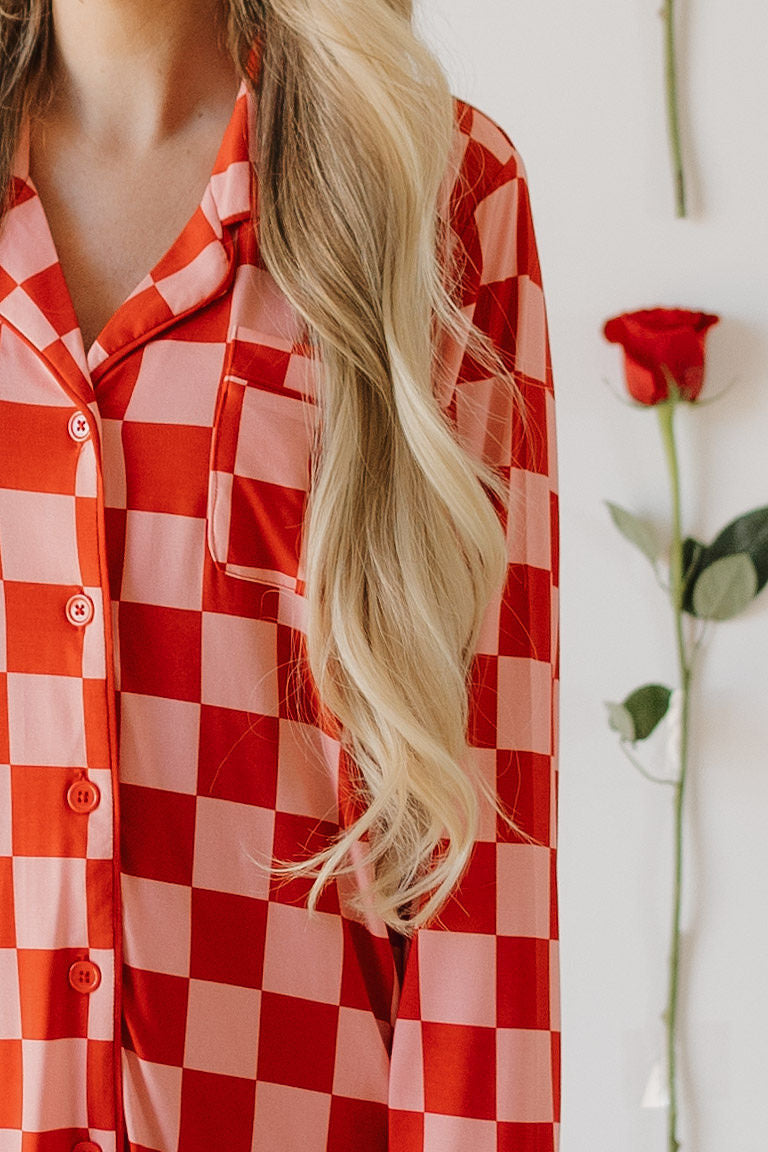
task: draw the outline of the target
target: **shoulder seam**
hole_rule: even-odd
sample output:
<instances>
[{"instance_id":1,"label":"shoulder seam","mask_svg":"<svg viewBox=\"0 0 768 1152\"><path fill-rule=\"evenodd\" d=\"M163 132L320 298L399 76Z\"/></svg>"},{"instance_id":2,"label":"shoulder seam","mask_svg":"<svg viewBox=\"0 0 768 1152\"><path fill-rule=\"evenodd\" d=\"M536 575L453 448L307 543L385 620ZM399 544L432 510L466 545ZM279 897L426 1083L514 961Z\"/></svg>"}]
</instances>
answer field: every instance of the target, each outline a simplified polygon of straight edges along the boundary
<instances>
[{"instance_id":1,"label":"shoulder seam","mask_svg":"<svg viewBox=\"0 0 768 1152\"><path fill-rule=\"evenodd\" d=\"M471 145L478 147L493 158L497 171L488 177L485 164L483 168L483 178L476 187L476 204L506 184L516 179L527 182L527 171L523 157L509 134L495 119L478 107L459 97L454 97L456 108L456 117L458 128L467 139L467 148ZM493 150L483 138L483 134L498 137L499 143L503 143L505 147ZM476 120L483 124L483 131L476 134L473 130Z\"/></svg>"}]
</instances>

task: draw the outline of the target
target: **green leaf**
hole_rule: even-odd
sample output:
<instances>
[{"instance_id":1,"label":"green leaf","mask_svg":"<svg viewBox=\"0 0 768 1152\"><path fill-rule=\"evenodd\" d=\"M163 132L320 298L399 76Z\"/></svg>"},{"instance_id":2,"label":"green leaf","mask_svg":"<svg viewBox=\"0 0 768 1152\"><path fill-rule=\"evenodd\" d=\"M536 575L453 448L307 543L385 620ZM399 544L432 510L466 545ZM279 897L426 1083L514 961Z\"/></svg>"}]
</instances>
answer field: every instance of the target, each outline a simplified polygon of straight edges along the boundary
<instances>
[{"instance_id":1,"label":"green leaf","mask_svg":"<svg viewBox=\"0 0 768 1152\"><path fill-rule=\"evenodd\" d=\"M632 716L635 734L634 740L640 740L648 737L667 712L672 692L670 688L660 684L651 683L642 686L630 694L623 702L624 707Z\"/></svg>"},{"instance_id":2,"label":"green leaf","mask_svg":"<svg viewBox=\"0 0 768 1152\"><path fill-rule=\"evenodd\" d=\"M693 601L693 588L701 572L716 560L726 556L745 553L750 556L757 575L757 584L753 595L757 595L768 582L768 505L753 510L736 518L724 528L710 545L702 549L692 559L692 564L687 573L688 580L683 599L683 609L693 615L697 615Z\"/></svg>"},{"instance_id":3,"label":"green leaf","mask_svg":"<svg viewBox=\"0 0 768 1152\"><path fill-rule=\"evenodd\" d=\"M605 701L609 714L609 725L625 739L635 742L648 736L668 711L672 690L663 685L650 683L642 686L631 693L620 703Z\"/></svg>"},{"instance_id":4,"label":"green leaf","mask_svg":"<svg viewBox=\"0 0 768 1152\"><path fill-rule=\"evenodd\" d=\"M660 554L655 532L650 524L633 513L610 501L604 501L608 508L614 523L620 532L646 555L653 565Z\"/></svg>"},{"instance_id":5,"label":"green leaf","mask_svg":"<svg viewBox=\"0 0 768 1152\"><path fill-rule=\"evenodd\" d=\"M754 598L758 587L758 574L749 553L740 552L733 555L725 555L707 565L697 578L692 590L693 607L697 616L707 619L723 620L731 618L743 611Z\"/></svg>"},{"instance_id":6,"label":"green leaf","mask_svg":"<svg viewBox=\"0 0 768 1152\"><path fill-rule=\"evenodd\" d=\"M609 725L613 730L618 732L624 739L634 741L635 737L635 733L634 722L630 713L622 704L613 702L605 701L606 706L609 714Z\"/></svg>"}]
</instances>

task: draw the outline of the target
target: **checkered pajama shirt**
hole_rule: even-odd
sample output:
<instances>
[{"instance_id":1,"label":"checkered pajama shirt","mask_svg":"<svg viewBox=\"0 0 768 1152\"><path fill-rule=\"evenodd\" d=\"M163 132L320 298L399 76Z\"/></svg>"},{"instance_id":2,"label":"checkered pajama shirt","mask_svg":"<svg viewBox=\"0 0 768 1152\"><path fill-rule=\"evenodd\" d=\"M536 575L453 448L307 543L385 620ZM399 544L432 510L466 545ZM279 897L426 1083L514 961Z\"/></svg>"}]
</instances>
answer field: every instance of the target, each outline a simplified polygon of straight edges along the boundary
<instances>
[{"instance_id":1,"label":"checkered pajama shirt","mask_svg":"<svg viewBox=\"0 0 768 1152\"><path fill-rule=\"evenodd\" d=\"M203 199L174 244L115 313L86 353L44 212L28 171L29 131L24 125L14 168L14 200L0 237L0 1152L557 1152L560 1114L560 1030L556 864L559 647L558 610L558 500L554 394L542 284L523 160L505 132L481 110L456 99L456 145L462 180L451 193L452 226L469 256L463 283L464 313L492 337L520 383L534 437L526 443L505 391L457 348L439 397L458 435L508 477L508 570L504 588L488 608L473 663L469 741L477 765L537 844L526 844L486 810L467 872L438 920L406 942L375 918L353 915L345 882L326 887L314 918L305 909L310 881L272 878L253 859L301 858L339 831L345 762L337 739L314 720L317 702L295 666L306 606L301 550L309 438L316 411L316 370L296 336L295 317L260 258L252 211L256 189L247 156L253 97L242 85Z\"/></svg>"}]
</instances>

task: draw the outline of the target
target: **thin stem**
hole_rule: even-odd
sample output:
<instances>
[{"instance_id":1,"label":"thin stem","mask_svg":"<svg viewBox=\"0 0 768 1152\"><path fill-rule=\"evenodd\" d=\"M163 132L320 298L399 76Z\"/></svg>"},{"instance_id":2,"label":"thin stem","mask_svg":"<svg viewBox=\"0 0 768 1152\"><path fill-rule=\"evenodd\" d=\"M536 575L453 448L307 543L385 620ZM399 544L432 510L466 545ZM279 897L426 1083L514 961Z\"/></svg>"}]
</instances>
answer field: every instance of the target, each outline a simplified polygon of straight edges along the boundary
<instances>
[{"instance_id":1,"label":"thin stem","mask_svg":"<svg viewBox=\"0 0 768 1152\"><path fill-rule=\"evenodd\" d=\"M681 155L677 89L674 19L674 0L666 0L661 14L665 21L665 75L667 115L674 173L676 204L676 216L686 217L684 177Z\"/></svg>"},{"instance_id":2,"label":"thin stem","mask_svg":"<svg viewBox=\"0 0 768 1152\"><path fill-rule=\"evenodd\" d=\"M662 1017L667 1026L668 1073L670 1106L668 1122L668 1152L678 1152L680 1145L676 1135L677 1111L676 1086L676 1030L680 940L680 921L682 882L682 823L684 788L687 767L690 667L687 660L683 626L682 596L683 592L682 567L682 541L679 474L673 424L675 407L679 400L675 384L669 377L669 399L656 405L671 483L673 525L670 561L671 585L671 597L674 616L681 691L681 723L680 772L675 791L675 847L674 900L670 957L669 993L667 1007Z\"/></svg>"}]
</instances>

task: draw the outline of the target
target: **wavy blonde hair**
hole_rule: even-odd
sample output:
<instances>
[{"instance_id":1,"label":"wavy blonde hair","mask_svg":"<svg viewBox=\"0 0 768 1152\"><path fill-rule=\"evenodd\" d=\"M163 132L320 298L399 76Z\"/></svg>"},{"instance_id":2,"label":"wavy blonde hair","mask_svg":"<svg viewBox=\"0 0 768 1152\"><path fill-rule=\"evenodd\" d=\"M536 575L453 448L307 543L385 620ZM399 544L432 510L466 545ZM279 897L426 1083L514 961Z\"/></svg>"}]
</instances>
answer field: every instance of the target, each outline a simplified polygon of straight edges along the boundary
<instances>
[{"instance_id":1,"label":"wavy blonde hair","mask_svg":"<svg viewBox=\"0 0 768 1152\"><path fill-rule=\"evenodd\" d=\"M406 936L434 919L466 869L477 833L480 805L485 800L525 842L540 843L517 825L487 781L475 770L467 739L471 663L485 609L504 584L507 567L506 537L493 503L508 504L508 487L498 472L461 445L435 391L447 368L447 341L469 351L479 366L508 383L524 429L528 426L520 387L488 336L465 318L457 292L466 259L449 224L450 195L460 171L453 160L457 136L456 107L442 66L413 30L413 0L222 0L222 36L255 98L256 128L252 149L258 189L258 240L264 265L307 326L313 356L322 368L322 388L318 390L322 435L313 446L311 483L304 524L307 611L306 657L324 721L339 735L354 811L325 849L300 861L278 861L272 872L314 877L307 903L312 910L328 880L358 872L362 848L371 882L351 903ZM16 134L45 72L51 29L47 0L6 0L1 10L0 190L7 198Z\"/></svg>"}]
</instances>

